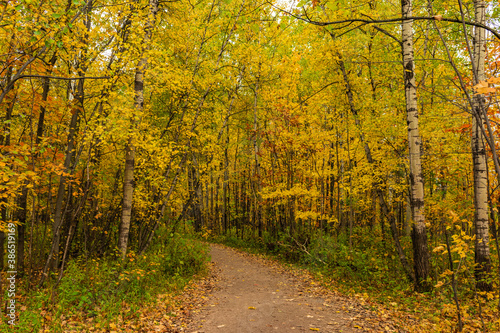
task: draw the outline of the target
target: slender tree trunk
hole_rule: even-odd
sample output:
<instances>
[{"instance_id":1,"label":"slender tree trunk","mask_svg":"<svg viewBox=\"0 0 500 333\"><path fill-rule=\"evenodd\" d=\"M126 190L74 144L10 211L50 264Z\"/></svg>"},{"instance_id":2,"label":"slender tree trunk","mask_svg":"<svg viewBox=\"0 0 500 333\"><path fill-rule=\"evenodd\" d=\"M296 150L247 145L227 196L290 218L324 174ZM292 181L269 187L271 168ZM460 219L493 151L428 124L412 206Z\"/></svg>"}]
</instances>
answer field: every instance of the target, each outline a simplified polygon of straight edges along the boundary
<instances>
[{"instance_id":1,"label":"slender tree trunk","mask_svg":"<svg viewBox=\"0 0 500 333\"><path fill-rule=\"evenodd\" d=\"M436 26L438 32L447 52L448 57L459 79L461 87L471 106L472 118L472 128L471 147L473 162L475 221L475 234L476 238L475 249L475 259L476 265L475 272L477 289L487 291L492 289L491 284L483 280L491 270L491 262L489 244L488 208L487 195L487 179L488 175L484 139L490 146L497 177L500 181L500 167L495 145L495 139L488 119L484 96L480 94L475 95L471 98L460 73L454 63L447 45L440 31ZM464 37L466 41L467 50L471 59L474 85L485 79L485 29L474 27L474 48L472 52L469 42L468 33L465 24L463 24ZM485 2L480 0L474 0L476 23L485 24ZM458 0L462 19L465 17L461 0ZM467 226L465 222L462 229L467 230ZM483 127L485 124L488 131L488 135Z\"/></svg>"},{"instance_id":2,"label":"slender tree trunk","mask_svg":"<svg viewBox=\"0 0 500 333\"><path fill-rule=\"evenodd\" d=\"M48 95L50 88L50 78L43 78L42 95L42 103L40 107L40 112L37 127L37 132L35 141L38 146L42 140L44 129L44 122L46 110L45 104L48 99ZM57 53L55 53L49 61L48 75L50 75L57 59Z\"/></svg>"},{"instance_id":3,"label":"slender tree trunk","mask_svg":"<svg viewBox=\"0 0 500 333\"><path fill-rule=\"evenodd\" d=\"M343 222L342 215L343 206L342 193L342 188L341 183L343 180L343 161L340 160L339 148L342 148L342 145L340 141L341 138L337 127L336 130L336 154L337 176L337 193L336 212L339 229ZM338 231L337 234L338 236Z\"/></svg>"},{"instance_id":4,"label":"slender tree trunk","mask_svg":"<svg viewBox=\"0 0 500 333\"><path fill-rule=\"evenodd\" d=\"M193 159L192 165L188 167L188 176L189 174L189 170L191 171L190 184L191 185L189 193L191 194L189 199L193 215L194 227L196 232L200 232L203 225L203 221L202 214L203 208L202 199L200 173L198 172L199 168L197 160L195 154L193 153L192 161Z\"/></svg>"},{"instance_id":5,"label":"slender tree trunk","mask_svg":"<svg viewBox=\"0 0 500 333\"><path fill-rule=\"evenodd\" d=\"M118 248L121 254L122 259L124 259L126 255L130 230L134 183L135 148L132 136L129 136L125 151L125 165L124 170L123 193L123 198L121 216L121 221L119 231Z\"/></svg>"},{"instance_id":6,"label":"slender tree trunk","mask_svg":"<svg viewBox=\"0 0 500 333\"><path fill-rule=\"evenodd\" d=\"M255 210L254 221L258 228L258 236L262 238L262 220L261 195L260 162L260 148L258 132L259 131L258 120L258 101L259 81L259 77L257 77L257 81L255 85L254 98L254 112L253 127L254 135L253 139L254 155L254 175L253 179L254 185L254 208ZM260 75L260 63L258 75Z\"/></svg>"},{"instance_id":7,"label":"slender tree trunk","mask_svg":"<svg viewBox=\"0 0 500 333\"><path fill-rule=\"evenodd\" d=\"M219 191L220 187L219 180L219 176L217 176L215 186L215 203L214 218L214 222L219 233L221 231L219 217L219 210L220 212L219 203Z\"/></svg>"},{"instance_id":8,"label":"slender tree trunk","mask_svg":"<svg viewBox=\"0 0 500 333\"><path fill-rule=\"evenodd\" d=\"M84 79L79 79L74 93L74 105L72 109L72 116L70 121L65 158L63 166L63 172L60 177L56 200L54 215L54 220L52 226L52 244L47 261L44 267L42 276L39 285L43 285L47 276L47 273L50 268L54 270L59 266L59 251L61 232L64 223L63 210L63 203L66 192L67 174L74 172L70 167L75 155L75 145L80 114L83 110L84 104ZM79 65L77 72L80 77L84 76L87 70L86 60L88 48L84 48L79 63L84 65ZM91 25L90 14L93 9L93 1L89 0L86 7L86 16L85 24L87 31L90 31ZM39 132L38 130L43 130L43 118L39 120L37 136L44 132ZM49 63L56 63L55 54ZM69 83L68 92L70 94L71 83ZM88 34L86 34L84 42L88 39Z\"/></svg>"},{"instance_id":9,"label":"slender tree trunk","mask_svg":"<svg viewBox=\"0 0 500 333\"><path fill-rule=\"evenodd\" d=\"M388 219L395 246L399 256L400 262L408 278L412 281L414 277L402 246L400 242L394 213L390 211L389 207L385 199L384 194L380 186L380 182L373 185L375 192L374 200L377 196L382 212L381 221L381 229L383 237L385 233L384 218ZM354 103L354 99L349 79L346 72L344 63L341 59L339 62L339 66L343 75L344 81L346 88L346 93L351 112L355 118L355 123L359 130L359 136L364 148L366 159L370 165L375 165L371 152L371 150L365 139L361 126L357 110Z\"/></svg>"},{"instance_id":10,"label":"slender tree trunk","mask_svg":"<svg viewBox=\"0 0 500 333\"><path fill-rule=\"evenodd\" d=\"M130 134L127 143L125 151L125 164L123 190L123 200L121 216L121 221L119 230L118 247L123 260L126 255L130 230L134 185L135 144L132 133ZM134 84L135 99L134 106L138 113L142 112L144 105L144 76L147 66L148 61L145 52L149 49L152 32L155 23L156 15L158 11L158 0L149 0L149 10L148 21L145 26L144 45L142 52L142 58L140 59L136 68Z\"/></svg>"},{"instance_id":11,"label":"slender tree trunk","mask_svg":"<svg viewBox=\"0 0 500 333\"><path fill-rule=\"evenodd\" d=\"M213 171L210 175L210 214L209 219L211 227L211 230L213 230L213 225L215 218L215 212L214 193L214 180ZM208 193L208 188L207 191Z\"/></svg>"},{"instance_id":12,"label":"slender tree trunk","mask_svg":"<svg viewBox=\"0 0 500 333\"><path fill-rule=\"evenodd\" d=\"M473 108L472 112L476 114L472 118L472 141L471 139L473 162L474 186L475 222L475 233L476 237L475 248L475 259L476 267L475 271L477 288L478 290L487 291L493 290L490 282L484 280L491 271L491 264L489 242L488 198L486 153L483 134L480 128L487 119L483 117L485 105L484 95L479 94L474 96L473 101ZM474 55L473 60L474 78L475 84L485 80L485 30L481 28L475 27L474 32ZM475 19L477 23L485 24L485 9L486 5L483 0L474 0L475 15Z\"/></svg>"},{"instance_id":13,"label":"slender tree trunk","mask_svg":"<svg viewBox=\"0 0 500 333\"><path fill-rule=\"evenodd\" d=\"M26 186L23 186L21 194L19 198L19 207L17 213L19 224L17 230L18 234L17 239L17 271L20 276L23 276L25 272L25 260L24 262L25 254L25 235L26 227L27 205L27 200L28 190Z\"/></svg>"},{"instance_id":14,"label":"slender tree trunk","mask_svg":"<svg viewBox=\"0 0 500 333\"><path fill-rule=\"evenodd\" d=\"M67 178L66 174L70 172L70 165L74 155L77 127L80 113L82 106L83 96L76 96L75 102L69 127L66 152L64 164L64 171L60 176L58 189L56 199L54 218L52 229L52 245L46 265L44 269L44 273L42 277L41 284L45 281L46 273L49 268L56 269L59 265L59 247L61 230L63 223L63 204L66 191L66 186ZM83 80L79 80L78 86L82 86L76 90L80 92L83 91Z\"/></svg>"},{"instance_id":15,"label":"slender tree trunk","mask_svg":"<svg viewBox=\"0 0 500 333\"><path fill-rule=\"evenodd\" d=\"M413 20L404 20L402 26L402 46L407 119L408 129L409 154L410 168L410 195L413 223L412 234L414 258L415 282L415 289L420 292L430 290L430 285L426 282L429 272L429 255L427 241L427 236L424 213L424 191L421 161L421 138L419 132L417 95L415 79L414 65L413 36ZM402 0L402 18L412 17L412 5L411 0Z\"/></svg>"},{"instance_id":16,"label":"slender tree trunk","mask_svg":"<svg viewBox=\"0 0 500 333\"><path fill-rule=\"evenodd\" d=\"M228 172L229 164L228 154L229 138L229 125L227 128L226 145L224 151L224 171L223 194L223 230L225 234L229 227L229 214L228 210L229 194L228 185L229 187L229 170Z\"/></svg>"}]
</instances>

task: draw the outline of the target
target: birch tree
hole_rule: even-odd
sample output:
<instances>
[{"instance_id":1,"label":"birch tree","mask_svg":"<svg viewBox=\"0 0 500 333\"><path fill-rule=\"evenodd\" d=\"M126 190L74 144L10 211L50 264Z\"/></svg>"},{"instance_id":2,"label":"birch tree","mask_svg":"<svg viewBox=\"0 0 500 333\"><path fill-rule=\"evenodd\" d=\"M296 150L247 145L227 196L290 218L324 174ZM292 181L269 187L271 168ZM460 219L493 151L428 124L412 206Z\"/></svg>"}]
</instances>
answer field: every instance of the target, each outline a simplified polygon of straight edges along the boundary
<instances>
[{"instance_id":1,"label":"birch tree","mask_svg":"<svg viewBox=\"0 0 500 333\"><path fill-rule=\"evenodd\" d=\"M410 169L410 197L413 225L412 234L414 258L415 282L415 289L418 291L425 291L429 289L426 281L429 271L429 257L427 243L427 237L424 212L424 188L421 161L421 151L422 141L419 133L418 104L414 65L413 36L413 20L406 19L412 16L412 4L411 0L401 0L403 22L402 27L402 49L404 72L404 77L408 134L409 155Z\"/></svg>"},{"instance_id":2,"label":"birch tree","mask_svg":"<svg viewBox=\"0 0 500 333\"><path fill-rule=\"evenodd\" d=\"M125 259L130 229L134 183L135 146L132 132L128 138L126 149L123 188L123 199L118 243L118 247L122 257ZM138 114L142 113L144 106L144 76L148 62L146 53L150 46L150 42L158 10L158 0L149 0L149 13L144 32L143 48L141 54L141 58L138 63L135 73L134 88L135 97L134 102L134 108Z\"/></svg>"},{"instance_id":3,"label":"birch tree","mask_svg":"<svg viewBox=\"0 0 500 333\"><path fill-rule=\"evenodd\" d=\"M491 264L489 244L488 196L488 177L485 144L481 127L487 119L484 119L485 111L485 100L483 94L476 94L473 99L472 134L471 147L473 159L474 191L474 197L475 215L474 213L476 241L475 242L476 283L479 290L487 291L492 289L491 283L485 281L487 273L491 271ZM474 45L473 58L474 84L478 84L481 81L485 81L485 32L484 28L474 27ZM482 0L475 0L474 3L476 23L485 24L485 11L486 3Z\"/></svg>"}]
</instances>

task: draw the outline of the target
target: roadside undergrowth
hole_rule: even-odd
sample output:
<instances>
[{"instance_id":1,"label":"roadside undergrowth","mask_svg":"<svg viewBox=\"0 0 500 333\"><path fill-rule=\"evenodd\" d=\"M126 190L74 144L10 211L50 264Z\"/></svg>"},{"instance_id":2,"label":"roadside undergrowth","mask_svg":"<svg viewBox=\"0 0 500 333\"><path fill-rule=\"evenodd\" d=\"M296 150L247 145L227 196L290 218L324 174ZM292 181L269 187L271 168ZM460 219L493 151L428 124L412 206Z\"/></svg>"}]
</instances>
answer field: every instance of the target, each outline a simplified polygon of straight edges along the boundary
<instances>
[{"instance_id":1,"label":"roadside undergrowth","mask_svg":"<svg viewBox=\"0 0 500 333\"><path fill-rule=\"evenodd\" d=\"M206 275L209 259L209 250L207 245L200 241L192 238L189 233L181 234L173 234L165 230L159 232L158 236L148 251L140 256L133 252L128 253L124 262L111 256L90 258L78 257L69 261L61 282L57 285L57 276L51 275L43 288L37 288L35 280L27 289L28 283L24 278L17 281L19 286L17 304L19 310L15 328L17 332L129 332L162 330L176 332L178 323L184 320L180 317L188 315L182 309L184 302L180 297L185 289L190 287L193 278ZM0 325L0 333L11 329L4 321Z\"/></svg>"}]
</instances>

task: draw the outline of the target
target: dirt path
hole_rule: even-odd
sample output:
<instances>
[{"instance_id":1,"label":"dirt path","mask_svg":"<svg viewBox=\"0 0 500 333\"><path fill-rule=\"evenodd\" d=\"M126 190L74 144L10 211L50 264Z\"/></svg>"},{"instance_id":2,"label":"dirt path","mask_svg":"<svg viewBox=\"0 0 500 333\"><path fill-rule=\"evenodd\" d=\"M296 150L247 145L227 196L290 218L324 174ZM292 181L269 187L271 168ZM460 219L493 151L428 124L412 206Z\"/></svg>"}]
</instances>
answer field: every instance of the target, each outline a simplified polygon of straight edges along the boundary
<instances>
[{"instance_id":1,"label":"dirt path","mask_svg":"<svg viewBox=\"0 0 500 333\"><path fill-rule=\"evenodd\" d=\"M382 326L375 315L360 304L354 304L352 300L334 294L323 289L313 282L290 274L283 269L269 261L228 248L220 246L211 246L211 253L218 281L204 307L193 314L193 323L187 332L196 333L228 332L235 333L284 332L310 332L314 331L327 332L399 332L392 326Z\"/></svg>"}]
</instances>

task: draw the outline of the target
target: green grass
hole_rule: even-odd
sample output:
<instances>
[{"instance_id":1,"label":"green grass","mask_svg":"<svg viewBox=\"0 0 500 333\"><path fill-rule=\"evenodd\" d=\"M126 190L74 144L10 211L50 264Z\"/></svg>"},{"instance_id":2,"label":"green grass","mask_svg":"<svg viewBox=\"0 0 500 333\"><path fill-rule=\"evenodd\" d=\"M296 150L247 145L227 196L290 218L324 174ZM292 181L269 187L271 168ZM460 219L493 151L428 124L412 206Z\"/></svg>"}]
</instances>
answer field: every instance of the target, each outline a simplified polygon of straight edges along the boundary
<instances>
[{"instance_id":1,"label":"green grass","mask_svg":"<svg viewBox=\"0 0 500 333\"><path fill-rule=\"evenodd\" d=\"M189 235L173 234L160 232L155 242L144 255L138 256L131 251L124 262L110 257L89 259L75 258L69 261L60 284L56 285L57 276L50 276L46 285L43 289L28 291L22 288L18 292L22 295L18 302L16 332L37 332L43 329L52 332L63 332L72 329L76 331L84 331L89 327L108 328L119 320L132 322L139 320L140 309L148 304L152 304L160 294L174 294L180 291L196 274L203 273L209 260L208 246L198 240L192 239ZM2 322L0 332L11 332L11 327ZM24 281L20 280L18 285L22 286Z\"/></svg>"}]
</instances>

